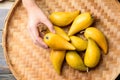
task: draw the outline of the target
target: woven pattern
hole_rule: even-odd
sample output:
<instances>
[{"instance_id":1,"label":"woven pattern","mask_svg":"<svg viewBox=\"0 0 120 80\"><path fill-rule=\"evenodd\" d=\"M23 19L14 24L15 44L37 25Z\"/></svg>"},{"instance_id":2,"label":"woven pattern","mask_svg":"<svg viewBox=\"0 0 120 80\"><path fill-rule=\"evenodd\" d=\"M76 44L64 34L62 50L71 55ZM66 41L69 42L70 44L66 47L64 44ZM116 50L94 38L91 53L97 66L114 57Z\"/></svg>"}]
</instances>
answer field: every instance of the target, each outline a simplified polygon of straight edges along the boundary
<instances>
[{"instance_id":1,"label":"woven pattern","mask_svg":"<svg viewBox=\"0 0 120 80\"><path fill-rule=\"evenodd\" d=\"M44 49L35 45L32 41L29 35L26 27L27 23L27 13L22 4L20 0L16 2L17 4L12 12L9 16L8 20L6 21L6 25L4 30L3 39L3 47L5 52L5 56L8 64L11 70L15 76L17 80L114 80L120 72L120 53L119 55L120 49L120 12L120 4L115 0L110 0L112 1L106 0L103 1L99 0L36 0L37 3L47 16L52 12L57 11L70 11L79 10L83 12L89 11L95 17L96 21L94 25L92 26L95 26L101 30L105 35L107 37L109 46L109 50L108 55L102 55L102 58L99 65L95 69L91 70L87 73L88 72L81 72L77 70L75 70L70 67L65 63L64 64L62 71L62 75L59 75L55 72L53 67L49 59L49 50Z\"/></svg>"}]
</instances>

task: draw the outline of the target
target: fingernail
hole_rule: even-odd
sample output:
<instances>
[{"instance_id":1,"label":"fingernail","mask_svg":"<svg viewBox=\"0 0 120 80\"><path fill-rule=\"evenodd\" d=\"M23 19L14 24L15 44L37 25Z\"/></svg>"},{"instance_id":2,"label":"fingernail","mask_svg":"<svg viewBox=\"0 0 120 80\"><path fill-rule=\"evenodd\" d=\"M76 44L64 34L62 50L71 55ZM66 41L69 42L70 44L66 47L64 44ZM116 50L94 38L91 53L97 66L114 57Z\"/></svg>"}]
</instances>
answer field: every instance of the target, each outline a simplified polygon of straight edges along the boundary
<instances>
[{"instance_id":1,"label":"fingernail","mask_svg":"<svg viewBox=\"0 0 120 80\"><path fill-rule=\"evenodd\" d=\"M52 30L53 33L56 33L55 30Z\"/></svg>"},{"instance_id":2,"label":"fingernail","mask_svg":"<svg viewBox=\"0 0 120 80\"><path fill-rule=\"evenodd\" d=\"M48 49L48 46L46 45L43 47L46 49Z\"/></svg>"},{"instance_id":3,"label":"fingernail","mask_svg":"<svg viewBox=\"0 0 120 80\"><path fill-rule=\"evenodd\" d=\"M56 33L54 30L53 33Z\"/></svg>"}]
</instances>

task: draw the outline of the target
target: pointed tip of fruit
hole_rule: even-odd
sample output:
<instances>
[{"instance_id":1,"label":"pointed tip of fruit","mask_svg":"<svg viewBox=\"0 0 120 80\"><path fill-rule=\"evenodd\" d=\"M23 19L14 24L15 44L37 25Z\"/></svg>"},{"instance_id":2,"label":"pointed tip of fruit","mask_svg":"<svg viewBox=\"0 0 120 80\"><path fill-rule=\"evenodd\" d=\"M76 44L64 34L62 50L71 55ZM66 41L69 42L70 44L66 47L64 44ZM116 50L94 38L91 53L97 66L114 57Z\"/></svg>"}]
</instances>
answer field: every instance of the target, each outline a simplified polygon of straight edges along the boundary
<instances>
[{"instance_id":1,"label":"pointed tip of fruit","mask_svg":"<svg viewBox=\"0 0 120 80\"><path fill-rule=\"evenodd\" d=\"M80 68L77 68L81 71L85 71L88 72L89 68L87 67L83 64L83 65L82 69L80 65Z\"/></svg>"},{"instance_id":2,"label":"pointed tip of fruit","mask_svg":"<svg viewBox=\"0 0 120 80\"><path fill-rule=\"evenodd\" d=\"M68 33L68 36L72 36L71 32L71 28Z\"/></svg>"},{"instance_id":3,"label":"pointed tip of fruit","mask_svg":"<svg viewBox=\"0 0 120 80\"><path fill-rule=\"evenodd\" d=\"M105 47L104 49L103 47L103 52L105 55L108 54L108 47L106 42Z\"/></svg>"},{"instance_id":4,"label":"pointed tip of fruit","mask_svg":"<svg viewBox=\"0 0 120 80\"><path fill-rule=\"evenodd\" d=\"M70 44L66 45L66 50L76 50L76 49L72 44L68 42Z\"/></svg>"},{"instance_id":5,"label":"pointed tip of fruit","mask_svg":"<svg viewBox=\"0 0 120 80\"><path fill-rule=\"evenodd\" d=\"M69 31L68 36L72 36L72 35Z\"/></svg>"},{"instance_id":6,"label":"pointed tip of fruit","mask_svg":"<svg viewBox=\"0 0 120 80\"><path fill-rule=\"evenodd\" d=\"M71 48L70 46L68 50L75 50L77 49L73 46L71 46Z\"/></svg>"},{"instance_id":7,"label":"pointed tip of fruit","mask_svg":"<svg viewBox=\"0 0 120 80\"><path fill-rule=\"evenodd\" d=\"M56 73L60 75L61 73L61 68L56 67L58 66L55 67L54 65L54 68L56 72Z\"/></svg>"},{"instance_id":8,"label":"pointed tip of fruit","mask_svg":"<svg viewBox=\"0 0 120 80\"><path fill-rule=\"evenodd\" d=\"M60 70L56 70L57 74L60 75L61 74Z\"/></svg>"},{"instance_id":9,"label":"pointed tip of fruit","mask_svg":"<svg viewBox=\"0 0 120 80\"><path fill-rule=\"evenodd\" d=\"M63 37L65 38L64 39L68 41L70 41L70 39L68 35Z\"/></svg>"},{"instance_id":10,"label":"pointed tip of fruit","mask_svg":"<svg viewBox=\"0 0 120 80\"><path fill-rule=\"evenodd\" d=\"M73 50L76 50L75 46L74 48L73 46Z\"/></svg>"},{"instance_id":11,"label":"pointed tip of fruit","mask_svg":"<svg viewBox=\"0 0 120 80\"><path fill-rule=\"evenodd\" d=\"M106 48L103 52L105 55L108 53Z\"/></svg>"},{"instance_id":12,"label":"pointed tip of fruit","mask_svg":"<svg viewBox=\"0 0 120 80\"><path fill-rule=\"evenodd\" d=\"M76 10L75 13L80 14L80 10Z\"/></svg>"},{"instance_id":13,"label":"pointed tip of fruit","mask_svg":"<svg viewBox=\"0 0 120 80\"><path fill-rule=\"evenodd\" d=\"M70 38L68 38L67 41L70 41Z\"/></svg>"},{"instance_id":14,"label":"pointed tip of fruit","mask_svg":"<svg viewBox=\"0 0 120 80\"><path fill-rule=\"evenodd\" d=\"M67 41L70 41L70 37L68 35L66 38Z\"/></svg>"}]
</instances>

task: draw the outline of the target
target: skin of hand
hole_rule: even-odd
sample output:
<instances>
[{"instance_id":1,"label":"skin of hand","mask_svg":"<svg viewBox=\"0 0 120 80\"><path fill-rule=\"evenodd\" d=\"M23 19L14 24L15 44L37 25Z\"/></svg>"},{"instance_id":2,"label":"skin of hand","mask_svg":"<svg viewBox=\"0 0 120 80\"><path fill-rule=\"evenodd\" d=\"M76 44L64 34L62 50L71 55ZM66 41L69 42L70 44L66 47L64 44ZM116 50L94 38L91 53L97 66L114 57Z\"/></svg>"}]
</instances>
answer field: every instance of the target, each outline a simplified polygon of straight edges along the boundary
<instances>
[{"instance_id":1,"label":"skin of hand","mask_svg":"<svg viewBox=\"0 0 120 80\"><path fill-rule=\"evenodd\" d=\"M3 0L0 0L1 3Z\"/></svg>"},{"instance_id":2,"label":"skin of hand","mask_svg":"<svg viewBox=\"0 0 120 80\"><path fill-rule=\"evenodd\" d=\"M28 25L27 25L29 33L32 39L35 44L40 46L44 48L48 48L48 47L44 42L41 36L40 36L37 28L40 23L42 23L46 25L49 29L51 32L55 33L55 31L52 24L46 16L42 11L36 4L34 0L22 0L23 2L23 4L27 11L28 15Z\"/></svg>"}]
</instances>

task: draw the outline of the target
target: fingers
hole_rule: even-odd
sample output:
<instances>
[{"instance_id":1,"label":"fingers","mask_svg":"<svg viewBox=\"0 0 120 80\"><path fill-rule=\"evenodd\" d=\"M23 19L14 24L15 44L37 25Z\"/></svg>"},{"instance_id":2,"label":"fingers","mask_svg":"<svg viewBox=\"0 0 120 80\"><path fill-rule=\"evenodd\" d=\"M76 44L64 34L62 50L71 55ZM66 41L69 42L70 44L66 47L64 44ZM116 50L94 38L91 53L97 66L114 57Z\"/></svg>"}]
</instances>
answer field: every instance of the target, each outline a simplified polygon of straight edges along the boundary
<instances>
[{"instance_id":1,"label":"fingers","mask_svg":"<svg viewBox=\"0 0 120 80\"><path fill-rule=\"evenodd\" d=\"M43 22L46 26L47 26L52 33L56 33L55 32L54 28L51 22L47 19Z\"/></svg>"},{"instance_id":2,"label":"fingers","mask_svg":"<svg viewBox=\"0 0 120 80\"><path fill-rule=\"evenodd\" d=\"M32 26L29 25L28 28L29 33L32 39L35 44L44 48L48 48L48 46L47 46L39 35L37 28L38 27Z\"/></svg>"}]
</instances>

